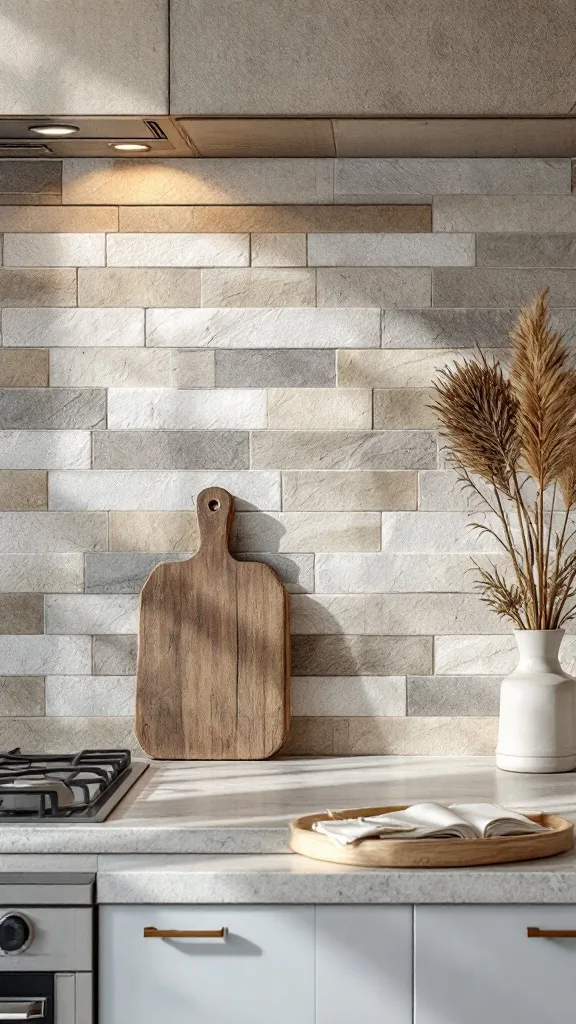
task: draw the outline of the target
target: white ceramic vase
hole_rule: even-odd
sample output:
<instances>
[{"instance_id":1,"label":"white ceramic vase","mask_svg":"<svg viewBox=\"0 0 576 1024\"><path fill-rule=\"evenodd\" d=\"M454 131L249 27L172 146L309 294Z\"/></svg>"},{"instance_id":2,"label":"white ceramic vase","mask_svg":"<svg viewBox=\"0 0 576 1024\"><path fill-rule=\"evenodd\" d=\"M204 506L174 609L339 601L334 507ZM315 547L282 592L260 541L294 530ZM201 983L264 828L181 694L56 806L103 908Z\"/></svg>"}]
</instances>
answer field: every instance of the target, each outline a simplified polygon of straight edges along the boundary
<instances>
[{"instance_id":1,"label":"white ceramic vase","mask_svg":"<svg viewBox=\"0 0 576 1024\"><path fill-rule=\"evenodd\" d=\"M576 767L576 680L563 671L559 661L560 645L564 634L564 630L516 630L515 635L519 650L518 667L501 683L500 714L496 762L498 767L508 771L532 773L549 773L570 771Z\"/></svg>"}]
</instances>

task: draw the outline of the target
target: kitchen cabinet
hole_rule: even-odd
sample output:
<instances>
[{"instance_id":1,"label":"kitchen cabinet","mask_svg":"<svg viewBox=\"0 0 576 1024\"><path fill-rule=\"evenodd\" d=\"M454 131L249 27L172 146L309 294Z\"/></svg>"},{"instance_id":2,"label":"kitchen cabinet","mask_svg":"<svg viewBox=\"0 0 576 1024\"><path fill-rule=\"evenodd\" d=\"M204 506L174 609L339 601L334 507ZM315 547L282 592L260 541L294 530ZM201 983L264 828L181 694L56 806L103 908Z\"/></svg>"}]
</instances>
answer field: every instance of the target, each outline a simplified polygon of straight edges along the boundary
<instances>
[{"instance_id":1,"label":"kitchen cabinet","mask_svg":"<svg viewBox=\"0 0 576 1024\"><path fill-rule=\"evenodd\" d=\"M3 67L0 77L0 108L2 115L79 115L160 114L168 112L168 86L169 70L168 47L168 0L5 0L0 0L0 33L2 39Z\"/></svg>"},{"instance_id":2,"label":"kitchen cabinet","mask_svg":"<svg viewBox=\"0 0 576 1024\"><path fill-rule=\"evenodd\" d=\"M527 938L527 927L535 927L544 930L576 930L576 906L529 906L424 906L415 908L414 930L415 944L414 967L415 1024L459 1024L464 1021L468 1024L510 1024L516 1020L525 1024L556 1024L563 1020L572 1020L574 1013L574 981L576 974L576 939Z\"/></svg>"},{"instance_id":3,"label":"kitchen cabinet","mask_svg":"<svg viewBox=\"0 0 576 1024\"><path fill-rule=\"evenodd\" d=\"M195 1024L304 1024L347 1024L359 1020L367 1024L412 1024L412 907L329 906L105 906L100 908L100 1024L154 1024L193 1020ZM204 937L144 938L144 929L152 927L162 930L229 930L226 939Z\"/></svg>"}]
</instances>

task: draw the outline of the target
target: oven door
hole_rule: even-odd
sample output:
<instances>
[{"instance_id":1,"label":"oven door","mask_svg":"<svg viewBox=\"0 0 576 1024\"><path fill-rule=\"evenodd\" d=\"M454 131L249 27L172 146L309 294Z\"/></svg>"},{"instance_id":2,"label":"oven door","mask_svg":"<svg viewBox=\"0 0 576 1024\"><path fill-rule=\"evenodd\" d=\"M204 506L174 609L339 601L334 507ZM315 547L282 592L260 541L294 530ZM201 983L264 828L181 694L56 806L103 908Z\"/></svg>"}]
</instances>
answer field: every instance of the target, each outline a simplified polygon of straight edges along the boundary
<instances>
[{"instance_id":1,"label":"oven door","mask_svg":"<svg viewBox=\"0 0 576 1024\"><path fill-rule=\"evenodd\" d=\"M19 1021L35 1021L39 1024L55 1024L54 1009L54 973L2 972L0 976L0 1021L9 1024L15 1024Z\"/></svg>"}]
</instances>

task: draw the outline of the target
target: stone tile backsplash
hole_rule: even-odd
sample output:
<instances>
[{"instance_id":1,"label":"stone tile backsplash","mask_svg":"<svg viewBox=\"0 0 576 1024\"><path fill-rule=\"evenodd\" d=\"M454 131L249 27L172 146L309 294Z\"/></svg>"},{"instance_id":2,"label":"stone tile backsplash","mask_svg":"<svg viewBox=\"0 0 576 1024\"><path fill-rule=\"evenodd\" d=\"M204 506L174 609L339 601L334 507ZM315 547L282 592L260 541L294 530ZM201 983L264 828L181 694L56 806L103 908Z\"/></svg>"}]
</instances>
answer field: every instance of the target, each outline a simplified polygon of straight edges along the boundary
<instances>
[{"instance_id":1,"label":"stone tile backsplash","mask_svg":"<svg viewBox=\"0 0 576 1024\"><path fill-rule=\"evenodd\" d=\"M569 160L360 159L340 160L0 160L0 309L0 745L53 750L93 745L136 745L133 734L138 590L157 561L187 557L198 545L195 498L205 485L223 485L238 497L233 542L238 558L264 560L279 573L292 597L293 723L287 754L489 754L494 747L499 679L515 662L510 629L476 595L469 560L502 560L490 539L470 532L467 506L438 445L431 387L436 369L480 344L506 359L507 334L519 306L550 284L555 323L572 338L576 332L576 206ZM576 637L564 645L566 669L575 671Z\"/></svg>"}]
</instances>

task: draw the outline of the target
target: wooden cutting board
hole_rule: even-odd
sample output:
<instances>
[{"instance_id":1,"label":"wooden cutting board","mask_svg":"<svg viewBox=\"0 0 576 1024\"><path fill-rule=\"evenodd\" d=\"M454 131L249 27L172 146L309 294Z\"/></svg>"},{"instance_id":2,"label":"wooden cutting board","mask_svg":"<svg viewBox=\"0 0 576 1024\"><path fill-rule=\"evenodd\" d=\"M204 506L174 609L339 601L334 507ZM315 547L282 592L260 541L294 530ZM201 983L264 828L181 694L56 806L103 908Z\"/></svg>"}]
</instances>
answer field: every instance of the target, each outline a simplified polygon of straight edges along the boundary
<instances>
[{"instance_id":1,"label":"wooden cutting board","mask_svg":"<svg viewBox=\"0 0 576 1024\"><path fill-rule=\"evenodd\" d=\"M239 562L229 552L229 538L234 516L234 498L222 488L208 488L196 499L201 543L197 553L185 561L161 563L152 572L141 591L137 674L136 731L140 744L151 757L161 759L263 759L281 748L288 732L290 667L288 595L272 568L260 562Z\"/></svg>"}]
</instances>

